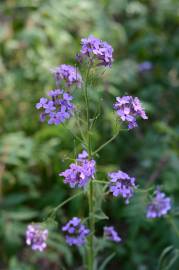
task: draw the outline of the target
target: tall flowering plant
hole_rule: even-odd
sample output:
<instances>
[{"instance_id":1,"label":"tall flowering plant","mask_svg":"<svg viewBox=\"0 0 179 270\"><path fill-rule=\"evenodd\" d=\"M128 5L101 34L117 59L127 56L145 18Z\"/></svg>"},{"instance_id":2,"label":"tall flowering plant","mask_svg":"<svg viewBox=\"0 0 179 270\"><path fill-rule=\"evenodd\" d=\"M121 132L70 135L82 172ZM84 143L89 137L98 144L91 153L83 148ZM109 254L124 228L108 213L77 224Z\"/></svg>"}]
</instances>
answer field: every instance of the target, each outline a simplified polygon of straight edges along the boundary
<instances>
[{"instance_id":1,"label":"tall flowering plant","mask_svg":"<svg viewBox=\"0 0 179 270\"><path fill-rule=\"evenodd\" d=\"M85 219L81 217L74 217L61 227L61 231L64 235L67 244L71 246L84 246L87 253L87 261L86 265L88 270L95 270L95 259L97 252L95 245L96 238L95 235L96 215L95 210L95 185L99 184L104 185L105 191L104 195L112 194L115 197L120 197L124 200L126 204L130 203L130 199L134 196L135 191L138 187L135 177L128 175L128 173L120 170L108 173L107 180L100 180L96 178L97 169L96 167L97 163L95 159L97 153L116 138L120 130L120 124L115 135L110 139L96 149L93 149L93 140L91 119L92 119L90 108L89 87L89 79L93 70L100 69L102 66L106 68L111 68L113 61L113 49L111 45L91 35L87 38L81 39L81 49L76 57L77 65L74 67L69 65L63 64L51 70L56 82L56 89L50 90L47 97L42 97L36 105L36 109L40 111L40 121L46 121L50 125L64 125L66 121L72 117L76 119L79 129L79 134L76 139L80 141L82 147L81 151L65 171L58 173L64 183L72 189L77 189L76 193L65 201L59 204L56 208L52 210L51 216L55 218L55 213L68 202L83 194L88 198L88 215ZM122 122L127 128L126 130L137 128L139 119L148 119L143 107L138 97L128 96L117 97L112 108L115 112L117 121ZM48 237L50 233L43 223L33 224L28 225L26 233L26 243L31 246L33 250L43 251L47 247ZM157 188L146 210L146 217L150 219L160 217L166 215L171 207L171 200ZM117 244L122 244L122 238L111 223L110 226L104 226L103 231L103 236L106 240L115 242ZM75 88L81 88L80 93L84 97L85 109L85 113L77 108L74 103ZM85 67L85 75L83 79L79 71L82 66L84 72Z\"/></svg>"}]
</instances>

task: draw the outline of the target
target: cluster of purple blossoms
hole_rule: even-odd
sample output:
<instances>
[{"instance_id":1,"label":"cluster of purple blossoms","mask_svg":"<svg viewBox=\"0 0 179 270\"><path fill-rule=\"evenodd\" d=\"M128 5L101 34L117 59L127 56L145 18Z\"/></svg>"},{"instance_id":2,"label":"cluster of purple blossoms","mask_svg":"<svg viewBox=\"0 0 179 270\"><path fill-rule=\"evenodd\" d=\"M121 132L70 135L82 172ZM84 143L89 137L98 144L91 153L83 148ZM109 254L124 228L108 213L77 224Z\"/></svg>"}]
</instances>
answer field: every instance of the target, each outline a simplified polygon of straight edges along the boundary
<instances>
[{"instance_id":1,"label":"cluster of purple blossoms","mask_svg":"<svg viewBox=\"0 0 179 270\"><path fill-rule=\"evenodd\" d=\"M117 197L120 196L124 198L127 205L129 203L129 199L133 196L134 192L134 190L136 187L135 183L135 179L134 177L130 177L127 173L120 171L116 171L118 172L113 172L108 174L108 175L110 179L110 183L109 188L111 193L112 191L113 195L113 196Z\"/></svg>"},{"instance_id":2,"label":"cluster of purple blossoms","mask_svg":"<svg viewBox=\"0 0 179 270\"><path fill-rule=\"evenodd\" d=\"M146 115L144 110L139 99L136 97L133 98L132 96L124 96L122 97L116 97L116 102L114 105L114 109L117 111L117 115L120 117L122 121L124 121L128 122L128 128L131 129L132 129L138 126L136 120L136 119L139 115L142 119L148 119L147 115Z\"/></svg>"},{"instance_id":3,"label":"cluster of purple blossoms","mask_svg":"<svg viewBox=\"0 0 179 270\"><path fill-rule=\"evenodd\" d=\"M88 158L88 154L85 150L80 154L79 154L77 158L75 163L70 164L70 168L59 174L59 175L64 177L64 183L65 183L69 184L71 188L78 187L83 187L88 183L90 179L94 177L95 172L95 168L96 162L93 160L89 160Z\"/></svg>"},{"instance_id":4,"label":"cluster of purple blossoms","mask_svg":"<svg viewBox=\"0 0 179 270\"><path fill-rule=\"evenodd\" d=\"M47 229L43 229L39 224L30 224L32 225L28 225L26 232L26 244L32 247L33 250L38 250L42 252L46 247L47 246L46 242L48 237L48 231Z\"/></svg>"},{"instance_id":5,"label":"cluster of purple blossoms","mask_svg":"<svg viewBox=\"0 0 179 270\"><path fill-rule=\"evenodd\" d=\"M152 68L153 67L152 63L148 61L145 61L141 63L138 65L139 72L144 73L142 72L150 71Z\"/></svg>"},{"instance_id":6,"label":"cluster of purple blossoms","mask_svg":"<svg viewBox=\"0 0 179 270\"><path fill-rule=\"evenodd\" d=\"M122 240L121 238L116 231L113 226L105 226L104 229L104 236L108 239L115 242L121 242Z\"/></svg>"},{"instance_id":7,"label":"cluster of purple blossoms","mask_svg":"<svg viewBox=\"0 0 179 270\"><path fill-rule=\"evenodd\" d=\"M77 217L73 217L67 224L62 227L62 231L66 233L65 238L66 238L66 242L71 246L72 245L80 246L84 244L86 240L87 235L89 234L90 230L86 228L84 224L82 224L81 219Z\"/></svg>"},{"instance_id":8,"label":"cluster of purple blossoms","mask_svg":"<svg viewBox=\"0 0 179 270\"><path fill-rule=\"evenodd\" d=\"M57 85L61 85L63 80L64 82L65 80L65 86L69 87L73 85L75 85L79 88L81 88L82 82L82 78L80 74L77 70L77 68L70 65L63 64L51 70L54 75L56 82Z\"/></svg>"},{"instance_id":9,"label":"cluster of purple blossoms","mask_svg":"<svg viewBox=\"0 0 179 270\"><path fill-rule=\"evenodd\" d=\"M87 38L83 38L81 41L81 43L82 47L80 51L79 58L87 57L89 58L91 63L93 63L96 59L99 60L99 65L108 66L106 67L111 67L113 60L112 53L113 55L113 50L112 46L107 43L108 42L103 42L103 41L97 38L96 38L92 35L91 35Z\"/></svg>"},{"instance_id":10,"label":"cluster of purple blossoms","mask_svg":"<svg viewBox=\"0 0 179 270\"><path fill-rule=\"evenodd\" d=\"M171 208L171 199L168 197L166 197L165 193L161 192L160 191L159 187L154 193L155 195L153 199L149 205L148 204L147 211L147 218L151 219L154 218L160 217L166 215Z\"/></svg>"},{"instance_id":11,"label":"cluster of purple blossoms","mask_svg":"<svg viewBox=\"0 0 179 270\"><path fill-rule=\"evenodd\" d=\"M45 97L40 98L40 102L36 104L36 108L42 110L41 114L40 115L40 119L43 123L45 121L48 116L48 124L53 124L57 125L64 122L65 120L70 118L72 115L75 108L71 101L73 98L72 96L60 89L55 89L57 90L53 90L49 91L48 96L52 99L44 98Z\"/></svg>"}]
</instances>

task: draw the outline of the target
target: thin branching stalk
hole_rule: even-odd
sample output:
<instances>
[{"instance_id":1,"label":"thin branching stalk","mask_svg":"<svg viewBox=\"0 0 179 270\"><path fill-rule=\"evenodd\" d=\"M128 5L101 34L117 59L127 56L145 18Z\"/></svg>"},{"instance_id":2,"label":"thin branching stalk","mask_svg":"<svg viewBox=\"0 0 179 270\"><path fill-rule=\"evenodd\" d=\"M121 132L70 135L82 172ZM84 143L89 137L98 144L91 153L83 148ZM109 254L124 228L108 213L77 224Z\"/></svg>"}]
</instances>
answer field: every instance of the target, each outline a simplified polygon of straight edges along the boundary
<instances>
[{"instance_id":1,"label":"thin branching stalk","mask_svg":"<svg viewBox=\"0 0 179 270\"><path fill-rule=\"evenodd\" d=\"M85 192L83 191L76 193L75 194L64 201L56 207L54 209L53 208L52 215L55 215L58 210L66 204L77 197L83 194Z\"/></svg>"},{"instance_id":2,"label":"thin branching stalk","mask_svg":"<svg viewBox=\"0 0 179 270\"><path fill-rule=\"evenodd\" d=\"M97 180L96 179L92 182L96 183L103 184L109 184L109 181Z\"/></svg>"},{"instance_id":3,"label":"thin branching stalk","mask_svg":"<svg viewBox=\"0 0 179 270\"><path fill-rule=\"evenodd\" d=\"M94 206L93 201L94 201L93 197L94 195L93 188L93 182L91 179L89 186L88 202L89 208L89 225L91 233L89 236L88 258L88 270L93 270L94 260L94 241L93 243L95 228L94 210ZM87 69L87 71L85 81L84 93L86 109L87 130L87 138L88 136L87 142L87 146L89 157L90 160L92 156L91 142L90 123L89 111L89 107L88 88L88 80L91 66L89 65Z\"/></svg>"},{"instance_id":4,"label":"thin branching stalk","mask_svg":"<svg viewBox=\"0 0 179 270\"><path fill-rule=\"evenodd\" d=\"M117 137L119 133L119 129L116 134L115 134L108 140L93 152L92 155L94 155L98 153L100 151L110 143L117 138Z\"/></svg>"},{"instance_id":5,"label":"thin branching stalk","mask_svg":"<svg viewBox=\"0 0 179 270\"><path fill-rule=\"evenodd\" d=\"M73 133L68 127L63 124L63 126L74 138L78 141L82 143L83 142L81 138Z\"/></svg>"}]
</instances>

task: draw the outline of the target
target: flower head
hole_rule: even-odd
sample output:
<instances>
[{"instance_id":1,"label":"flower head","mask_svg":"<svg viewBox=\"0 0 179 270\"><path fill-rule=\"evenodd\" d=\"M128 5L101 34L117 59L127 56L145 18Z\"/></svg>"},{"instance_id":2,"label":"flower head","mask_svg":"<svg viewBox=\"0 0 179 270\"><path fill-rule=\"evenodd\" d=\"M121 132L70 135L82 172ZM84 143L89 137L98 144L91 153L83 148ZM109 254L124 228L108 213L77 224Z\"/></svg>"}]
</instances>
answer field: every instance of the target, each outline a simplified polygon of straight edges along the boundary
<instances>
[{"instance_id":1,"label":"flower head","mask_svg":"<svg viewBox=\"0 0 179 270\"><path fill-rule=\"evenodd\" d=\"M148 119L147 115L146 115L144 110L139 99L136 97L133 98L132 96L123 96L121 97L116 97L116 102L114 105L114 109L116 110L117 114L121 119L123 121L127 122L128 124L128 128L131 129L132 129L138 126L136 120L136 119L139 115L142 119Z\"/></svg>"},{"instance_id":2,"label":"flower head","mask_svg":"<svg viewBox=\"0 0 179 270\"><path fill-rule=\"evenodd\" d=\"M151 62L147 61L143 61L145 62L140 63L138 66L140 72L142 73L148 71L150 71L151 70L153 66Z\"/></svg>"},{"instance_id":3,"label":"flower head","mask_svg":"<svg viewBox=\"0 0 179 270\"><path fill-rule=\"evenodd\" d=\"M70 118L72 115L75 107L74 106L71 102L73 98L72 96L60 89L55 89L57 90L53 90L49 91L48 96L51 98L41 98L39 102L39 103L36 104L36 108L41 110L40 118L41 122L44 122L48 117L48 124L53 124L57 125L64 122L65 120Z\"/></svg>"},{"instance_id":4,"label":"flower head","mask_svg":"<svg viewBox=\"0 0 179 270\"><path fill-rule=\"evenodd\" d=\"M161 192L160 191L159 187L154 193L155 195L153 199L149 205L148 204L147 211L147 218L155 218L160 217L166 215L171 208L171 199L168 197L166 197L165 193Z\"/></svg>"},{"instance_id":5,"label":"flower head","mask_svg":"<svg viewBox=\"0 0 179 270\"><path fill-rule=\"evenodd\" d=\"M86 240L86 236L89 234L90 230L86 228L84 224L82 224L81 219L77 217L73 217L67 224L62 227L62 231L66 233L65 238L66 236L66 241L70 246L73 245L80 246L84 244Z\"/></svg>"},{"instance_id":6,"label":"flower head","mask_svg":"<svg viewBox=\"0 0 179 270\"><path fill-rule=\"evenodd\" d=\"M93 160L89 160L88 157L88 153L85 151L84 151L80 154L79 154L77 158L75 163L70 164L70 165L69 169L68 169L58 175L63 176L64 176L64 183L65 183L69 184L71 188L78 187L83 187L88 183L90 179L94 177L95 172L95 168L96 162Z\"/></svg>"},{"instance_id":7,"label":"flower head","mask_svg":"<svg viewBox=\"0 0 179 270\"><path fill-rule=\"evenodd\" d=\"M82 47L79 56L78 54L78 58L88 57L89 58L91 63L93 63L96 58L99 62L97 63L100 65L111 67L111 65L113 61L112 54L113 54L113 50L112 46L107 43L108 42L103 42L103 41L97 38L96 38L92 35L91 35L87 38L83 38L81 41L81 43Z\"/></svg>"},{"instance_id":8,"label":"flower head","mask_svg":"<svg viewBox=\"0 0 179 270\"><path fill-rule=\"evenodd\" d=\"M77 68L70 65L63 64L51 70L54 75L57 85L61 85L62 81L66 82L65 83L65 86L69 87L73 85L75 85L79 88L81 88L82 82L82 78L80 74L77 70Z\"/></svg>"},{"instance_id":9,"label":"flower head","mask_svg":"<svg viewBox=\"0 0 179 270\"><path fill-rule=\"evenodd\" d=\"M104 236L108 239L115 242L121 242L122 240L121 238L116 231L113 226L105 226L104 229Z\"/></svg>"},{"instance_id":10,"label":"flower head","mask_svg":"<svg viewBox=\"0 0 179 270\"><path fill-rule=\"evenodd\" d=\"M35 250L43 251L46 247L47 246L46 242L48 237L48 231L47 229L43 229L39 224L30 224L32 225L28 225L26 232L26 244L30 246L31 246L32 249Z\"/></svg>"},{"instance_id":11,"label":"flower head","mask_svg":"<svg viewBox=\"0 0 179 270\"><path fill-rule=\"evenodd\" d=\"M119 196L124 198L127 204L128 202L129 204L129 199L133 196L134 192L134 190L136 187L135 183L135 179L134 177L130 177L127 173L120 171L116 171L118 172L113 172L108 174L108 175L110 179L110 187L109 185L110 190L113 194L113 196L117 197Z\"/></svg>"}]
</instances>

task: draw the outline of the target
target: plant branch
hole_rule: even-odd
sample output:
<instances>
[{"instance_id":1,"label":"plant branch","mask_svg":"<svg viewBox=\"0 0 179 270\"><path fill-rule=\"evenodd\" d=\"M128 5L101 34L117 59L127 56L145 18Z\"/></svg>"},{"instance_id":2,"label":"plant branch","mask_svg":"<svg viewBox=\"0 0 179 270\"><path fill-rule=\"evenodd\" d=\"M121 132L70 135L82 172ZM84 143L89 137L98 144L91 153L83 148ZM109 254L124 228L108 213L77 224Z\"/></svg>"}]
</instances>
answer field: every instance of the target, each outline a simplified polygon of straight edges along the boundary
<instances>
[{"instance_id":1,"label":"plant branch","mask_svg":"<svg viewBox=\"0 0 179 270\"><path fill-rule=\"evenodd\" d=\"M116 134L115 134L108 140L98 148L96 149L98 150L96 150L91 154L94 155L96 154L100 151L111 142L115 139L116 139L116 138L118 135L120 130L118 130Z\"/></svg>"},{"instance_id":2,"label":"plant branch","mask_svg":"<svg viewBox=\"0 0 179 270\"><path fill-rule=\"evenodd\" d=\"M70 197L64 201L52 210L52 214L54 214L63 206L72 200L81 195L85 192L84 191L80 191L82 192L79 192Z\"/></svg>"},{"instance_id":3,"label":"plant branch","mask_svg":"<svg viewBox=\"0 0 179 270\"><path fill-rule=\"evenodd\" d=\"M81 138L73 133L73 132L62 123L64 128L70 132L70 133L74 138L82 143L83 142Z\"/></svg>"},{"instance_id":4,"label":"plant branch","mask_svg":"<svg viewBox=\"0 0 179 270\"><path fill-rule=\"evenodd\" d=\"M89 212L89 225L91 233L89 236L88 258L88 270L93 270L94 260L94 248L93 237L95 230L94 210L93 199L94 194L93 191L93 181L90 181L89 186L88 198ZM91 138L90 127L89 108L88 89L88 80L91 66L89 64L87 71L85 81L84 95L86 107L86 111L87 129L87 146L89 157L90 160L92 155L91 144Z\"/></svg>"},{"instance_id":5,"label":"plant branch","mask_svg":"<svg viewBox=\"0 0 179 270\"><path fill-rule=\"evenodd\" d=\"M105 184L109 184L109 181L106 181L96 180L97 179L93 180L94 183Z\"/></svg>"}]
</instances>

